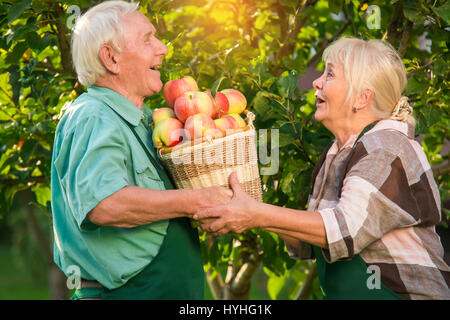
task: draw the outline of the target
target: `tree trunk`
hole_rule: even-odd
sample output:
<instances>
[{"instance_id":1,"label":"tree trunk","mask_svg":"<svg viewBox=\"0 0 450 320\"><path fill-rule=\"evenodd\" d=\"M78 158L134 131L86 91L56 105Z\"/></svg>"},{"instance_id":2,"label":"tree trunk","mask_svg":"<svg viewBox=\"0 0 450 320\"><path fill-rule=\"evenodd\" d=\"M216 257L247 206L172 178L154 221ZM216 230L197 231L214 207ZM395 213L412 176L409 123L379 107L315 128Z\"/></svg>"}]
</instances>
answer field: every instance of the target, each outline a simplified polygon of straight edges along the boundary
<instances>
[{"instance_id":1,"label":"tree trunk","mask_svg":"<svg viewBox=\"0 0 450 320\"><path fill-rule=\"evenodd\" d=\"M56 264L52 263L49 267L48 278L48 282L50 293L51 299L56 300L64 300L68 299L68 289L66 284L66 280L67 280L65 275Z\"/></svg>"},{"instance_id":2,"label":"tree trunk","mask_svg":"<svg viewBox=\"0 0 450 320\"><path fill-rule=\"evenodd\" d=\"M30 203L36 199L30 190L19 193L24 204L28 219L27 220L35 237L39 249L46 259L48 268L48 283L51 299L68 299L68 292L65 275L53 261L53 252L52 247L53 239L52 235L47 235L42 229L36 216L36 211Z\"/></svg>"}]
</instances>

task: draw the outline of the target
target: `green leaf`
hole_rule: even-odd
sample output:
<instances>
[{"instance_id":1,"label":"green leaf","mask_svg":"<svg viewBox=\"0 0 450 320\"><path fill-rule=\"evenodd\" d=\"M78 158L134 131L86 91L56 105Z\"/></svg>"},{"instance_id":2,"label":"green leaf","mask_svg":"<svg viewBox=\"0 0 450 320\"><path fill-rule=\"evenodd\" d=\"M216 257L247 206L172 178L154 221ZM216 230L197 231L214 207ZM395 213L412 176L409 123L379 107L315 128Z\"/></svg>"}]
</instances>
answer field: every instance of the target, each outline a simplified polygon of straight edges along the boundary
<instances>
[{"instance_id":1,"label":"green leaf","mask_svg":"<svg viewBox=\"0 0 450 320\"><path fill-rule=\"evenodd\" d=\"M24 10L30 7L31 1L32 0L23 0L17 2L12 5L7 15L8 22L11 22L15 20L21 15Z\"/></svg>"},{"instance_id":2,"label":"green leaf","mask_svg":"<svg viewBox=\"0 0 450 320\"><path fill-rule=\"evenodd\" d=\"M297 72L293 71L289 72L284 72L278 80L277 79L278 90L281 96L285 98L290 98L294 92L297 87L298 83L298 76Z\"/></svg>"},{"instance_id":3,"label":"green leaf","mask_svg":"<svg viewBox=\"0 0 450 320\"><path fill-rule=\"evenodd\" d=\"M270 109L269 102L264 96L263 97L259 91L253 100L252 100L251 104L256 112L256 116L263 115Z\"/></svg>"},{"instance_id":4,"label":"green leaf","mask_svg":"<svg viewBox=\"0 0 450 320\"><path fill-rule=\"evenodd\" d=\"M328 0L328 6L331 12L337 14L341 11L344 5L344 0Z\"/></svg>"},{"instance_id":5,"label":"green leaf","mask_svg":"<svg viewBox=\"0 0 450 320\"><path fill-rule=\"evenodd\" d=\"M270 15L271 15L269 11L263 11L259 13L255 21L255 25L254 23L255 28L261 30L265 28L266 23L270 21Z\"/></svg>"},{"instance_id":6,"label":"green leaf","mask_svg":"<svg viewBox=\"0 0 450 320\"><path fill-rule=\"evenodd\" d=\"M412 77L408 79L408 81L406 91L408 95L417 94L419 94L425 92L428 87L428 83L420 82L415 78L417 77Z\"/></svg>"},{"instance_id":7,"label":"green leaf","mask_svg":"<svg viewBox=\"0 0 450 320\"><path fill-rule=\"evenodd\" d=\"M284 99L280 96L274 93L267 91L261 91L261 95L264 97L268 98L269 100L273 100L278 102L282 104L283 102L284 104L285 99Z\"/></svg>"},{"instance_id":8,"label":"green leaf","mask_svg":"<svg viewBox=\"0 0 450 320\"><path fill-rule=\"evenodd\" d=\"M287 146L295 142L296 141L296 137L291 134L281 133L279 135L279 148Z\"/></svg>"},{"instance_id":9,"label":"green leaf","mask_svg":"<svg viewBox=\"0 0 450 320\"><path fill-rule=\"evenodd\" d=\"M433 11L441 18L447 23L445 24L450 24L450 3L449 1L445 1L443 5L437 8L433 8Z\"/></svg>"},{"instance_id":10,"label":"green leaf","mask_svg":"<svg viewBox=\"0 0 450 320\"><path fill-rule=\"evenodd\" d=\"M51 194L50 187L46 186L39 185L31 189L32 190L36 197L37 203L45 208L47 206L47 202L50 201L51 201Z\"/></svg>"},{"instance_id":11,"label":"green leaf","mask_svg":"<svg viewBox=\"0 0 450 320\"><path fill-rule=\"evenodd\" d=\"M22 56L28 48L28 44L26 42L22 41L23 42L18 42L13 49L11 53L8 54L6 59L5 62L9 64L14 64L18 62L18 61Z\"/></svg>"},{"instance_id":12,"label":"green leaf","mask_svg":"<svg viewBox=\"0 0 450 320\"><path fill-rule=\"evenodd\" d=\"M267 290L269 295L272 300L276 300L279 294L285 285L287 278L287 273L279 277L275 276L271 276L268 281L267 284Z\"/></svg>"},{"instance_id":13,"label":"green leaf","mask_svg":"<svg viewBox=\"0 0 450 320\"><path fill-rule=\"evenodd\" d=\"M218 90L222 81L226 79L226 77L224 76L222 76L219 78L214 82L212 87L211 88L211 93L213 96L214 98L216 95L216 93Z\"/></svg>"}]
</instances>

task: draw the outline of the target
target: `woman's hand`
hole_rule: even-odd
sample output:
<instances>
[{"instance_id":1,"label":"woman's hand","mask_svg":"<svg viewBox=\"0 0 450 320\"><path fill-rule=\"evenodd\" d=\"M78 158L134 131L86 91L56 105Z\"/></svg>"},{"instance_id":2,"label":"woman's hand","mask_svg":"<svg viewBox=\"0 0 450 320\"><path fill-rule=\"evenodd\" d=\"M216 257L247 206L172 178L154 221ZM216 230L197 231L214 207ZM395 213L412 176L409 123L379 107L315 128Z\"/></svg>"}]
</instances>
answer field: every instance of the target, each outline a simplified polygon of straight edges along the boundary
<instances>
[{"instance_id":1,"label":"woman's hand","mask_svg":"<svg viewBox=\"0 0 450 320\"><path fill-rule=\"evenodd\" d=\"M243 191L235 173L232 173L229 178L230 184L233 191L233 196L230 202L226 204L205 209L200 210L194 214L193 219L200 220L202 229L215 235L219 235L229 233L240 233L246 230L256 227L258 224L255 218L256 209L259 203Z\"/></svg>"},{"instance_id":2,"label":"woman's hand","mask_svg":"<svg viewBox=\"0 0 450 320\"><path fill-rule=\"evenodd\" d=\"M233 193L229 188L223 187L209 187L198 190L194 190L198 192L197 193L197 202L196 200L197 205L193 207L193 214L201 210L212 207L227 204L232 199Z\"/></svg>"}]
</instances>

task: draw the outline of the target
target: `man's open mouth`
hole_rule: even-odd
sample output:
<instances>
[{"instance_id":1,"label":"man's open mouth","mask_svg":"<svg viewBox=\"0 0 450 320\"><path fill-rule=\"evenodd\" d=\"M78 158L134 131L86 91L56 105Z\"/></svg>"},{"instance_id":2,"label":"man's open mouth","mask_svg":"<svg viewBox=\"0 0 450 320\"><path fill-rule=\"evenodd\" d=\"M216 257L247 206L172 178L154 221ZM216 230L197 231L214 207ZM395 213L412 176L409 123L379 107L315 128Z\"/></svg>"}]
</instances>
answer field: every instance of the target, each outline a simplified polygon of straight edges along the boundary
<instances>
[{"instance_id":1,"label":"man's open mouth","mask_svg":"<svg viewBox=\"0 0 450 320\"><path fill-rule=\"evenodd\" d=\"M162 65L160 64L156 64L158 65L150 66L150 68L151 70L158 71L158 68Z\"/></svg>"}]
</instances>

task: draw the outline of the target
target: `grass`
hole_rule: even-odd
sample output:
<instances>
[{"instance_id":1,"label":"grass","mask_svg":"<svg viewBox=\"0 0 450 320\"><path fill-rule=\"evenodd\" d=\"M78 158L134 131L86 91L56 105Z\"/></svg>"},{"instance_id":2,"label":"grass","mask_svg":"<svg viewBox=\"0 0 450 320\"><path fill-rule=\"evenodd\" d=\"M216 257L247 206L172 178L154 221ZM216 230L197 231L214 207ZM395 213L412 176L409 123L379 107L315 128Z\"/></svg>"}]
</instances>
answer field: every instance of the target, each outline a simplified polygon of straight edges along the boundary
<instances>
[{"instance_id":1,"label":"grass","mask_svg":"<svg viewBox=\"0 0 450 320\"><path fill-rule=\"evenodd\" d=\"M26 267L21 263L16 258L9 247L2 245L0 248L0 273L0 300L43 300L51 298L47 284L42 280L36 280Z\"/></svg>"}]
</instances>

